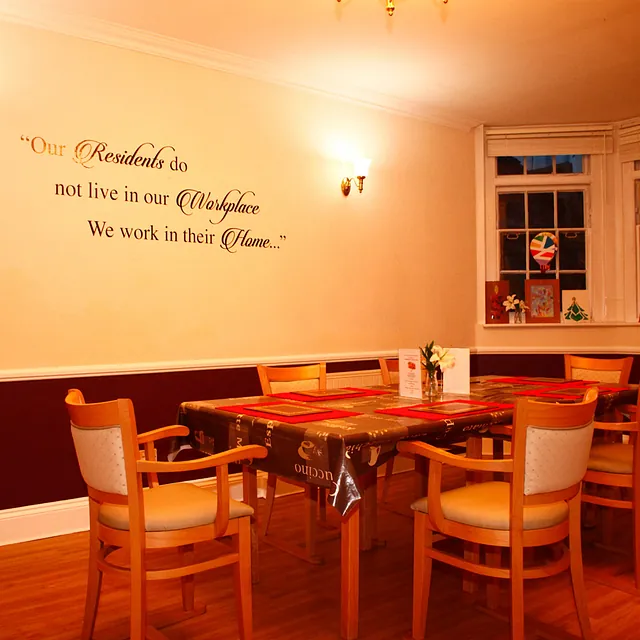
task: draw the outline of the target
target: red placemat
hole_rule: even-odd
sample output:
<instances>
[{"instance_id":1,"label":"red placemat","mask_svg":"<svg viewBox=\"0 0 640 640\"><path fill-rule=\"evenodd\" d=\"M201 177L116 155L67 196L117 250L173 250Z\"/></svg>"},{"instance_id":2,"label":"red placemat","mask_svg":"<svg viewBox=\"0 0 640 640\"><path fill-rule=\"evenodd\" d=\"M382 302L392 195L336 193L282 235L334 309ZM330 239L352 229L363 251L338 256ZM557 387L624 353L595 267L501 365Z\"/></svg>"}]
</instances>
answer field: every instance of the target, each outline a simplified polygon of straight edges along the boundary
<instances>
[{"instance_id":1,"label":"red placemat","mask_svg":"<svg viewBox=\"0 0 640 640\"><path fill-rule=\"evenodd\" d=\"M293 424L322 420L334 419L362 415L358 412L346 411L320 407L312 407L286 402L262 402L249 404L218 406L217 409L239 414L246 414L251 416Z\"/></svg>"},{"instance_id":2,"label":"red placemat","mask_svg":"<svg viewBox=\"0 0 640 640\"><path fill-rule=\"evenodd\" d=\"M379 409L375 412L386 414L407 417L431 420L442 420L447 418L452 419L481 414L503 409L511 409L514 405L505 403L486 402L471 400L452 400L440 402L385 409Z\"/></svg>"},{"instance_id":3,"label":"red placemat","mask_svg":"<svg viewBox=\"0 0 640 640\"><path fill-rule=\"evenodd\" d=\"M315 392L283 392L269 395L273 397L304 402L313 402L362 397L383 395L391 393L390 391L382 390L363 389L357 388L347 387L343 389L327 390L326 394L311 395Z\"/></svg>"},{"instance_id":4,"label":"red placemat","mask_svg":"<svg viewBox=\"0 0 640 640\"><path fill-rule=\"evenodd\" d=\"M506 377L504 378L497 378L486 381L488 382L492 382L516 384L531 385L538 385L546 387L552 385L561 385L566 384L565 380L549 378L521 377Z\"/></svg>"}]
</instances>

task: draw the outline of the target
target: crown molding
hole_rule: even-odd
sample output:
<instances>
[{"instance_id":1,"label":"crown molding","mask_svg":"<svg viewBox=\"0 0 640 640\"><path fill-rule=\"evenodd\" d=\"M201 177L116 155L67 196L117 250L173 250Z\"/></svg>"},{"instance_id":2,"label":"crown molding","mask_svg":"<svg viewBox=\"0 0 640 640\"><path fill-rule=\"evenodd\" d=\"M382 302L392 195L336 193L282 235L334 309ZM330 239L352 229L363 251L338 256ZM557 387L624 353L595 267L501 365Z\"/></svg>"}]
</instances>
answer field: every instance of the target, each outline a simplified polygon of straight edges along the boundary
<instances>
[{"instance_id":1,"label":"crown molding","mask_svg":"<svg viewBox=\"0 0 640 640\"><path fill-rule=\"evenodd\" d=\"M307 75L300 77L293 73L288 73L270 63L139 29L105 21L66 13L23 1L9 0L0 0L0 20L49 31L189 64L285 87L294 88L343 100L357 105L381 110L392 114L413 118L441 126L466 131L472 130L479 122L438 112L424 105L362 88L314 84L310 83Z\"/></svg>"}]
</instances>

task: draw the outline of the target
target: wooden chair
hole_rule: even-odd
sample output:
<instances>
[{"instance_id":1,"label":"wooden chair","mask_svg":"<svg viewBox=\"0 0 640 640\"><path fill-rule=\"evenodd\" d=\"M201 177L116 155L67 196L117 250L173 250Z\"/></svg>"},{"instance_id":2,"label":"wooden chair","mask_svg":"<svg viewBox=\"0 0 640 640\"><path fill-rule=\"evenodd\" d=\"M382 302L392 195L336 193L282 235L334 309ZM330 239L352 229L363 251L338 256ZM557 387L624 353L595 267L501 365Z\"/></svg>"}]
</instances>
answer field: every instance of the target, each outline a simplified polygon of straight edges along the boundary
<instances>
[{"instance_id":1,"label":"wooden chair","mask_svg":"<svg viewBox=\"0 0 640 640\"><path fill-rule=\"evenodd\" d=\"M582 403L572 404L541 403L528 399L518 399L515 410L513 436L513 459L481 460L460 457L421 442L402 442L397 446L401 450L425 457L430 461L427 497L414 502L414 537L413 640L422 640L425 636L432 563L434 559L480 575L511 580L511 639L524 640L524 579L551 576L570 567L574 597L583 638L593 639L587 610L581 550L580 511L581 482L585 473L591 444L597 388L588 388ZM481 545L511 549L511 567L503 568L493 555L491 564L482 564L433 548L433 532ZM511 482L488 482L473 484L445 492L440 491L444 464L471 470L511 474ZM525 548L558 543L569 536L570 551L562 544L562 554L544 565L524 567L523 557Z\"/></svg>"},{"instance_id":2,"label":"wooden chair","mask_svg":"<svg viewBox=\"0 0 640 640\"><path fill-rule=\"evenodd\" d=\"M124 399L87 405L80 390L70 389L65 401L71 423L71 431L81 472L87 485L90 511L90 543L89 572L82 640L91 640L95 626L103 573L108 571L129 572L131 587L130 638L134 640L158 640L167 636L147 624L146 586L148 580L181 578L183 608L192 615L205 610L194 605L194 573L234 564L239 631L241 640L252 640L251 540L250 519L253 512L251 506L229 499L228 464L267 456L267 449L256 445L240 447L223 453L185 462L157 462L154 444L160 438L189 435L188 427L176 425L138 434L132 401ZM157 473L196 470L216 467L217 494L187 483L159 485ZM233 550L213 559L194 562L194 544L218 539L230 535L233 539ZM177 547L182 561L179 567L147 570L146 550ZM121 549L128 554L128 566L115 562L110 555ZM148 488L143 490L143 477L148 474Z\"/></svg>"},{"instance_id":3,"label":"wooden chair","mask_svg":"<svg viewBox=\"0 0 640 640\"><path fill-rule=\"evenodd\" d=\"M603 383L611 383L628 384L633 361L633 357L616 358L611 359L599 358L592 358L565 354L564 358L565 372L565 378L568 380L586 380Z\"/></svg>"},{"instance_id":4,"label":"wooden chair","mask_svg":"<svg viewBox=\"0 0 640 640\"><path fill-rule=\"evenodd\" d=\"M326 362L308 365L279 367L260 365L257 368L263 395L267 395L284 392L308 390L326 390ZM316 544L317 540L317 525L318 511L321 521L326 521L326 490L304 483L299 483L291 479L287 479L288 483L302 486L305 492L305 546L304 551L300 551L297 546L277 542L273 539L266 541L310 563L317 564L322 563L322 557L317 554ZM266 506L262 535L267 538L276 494L278 476L274 473L268 473L267 481Z\"/></svg>"},{"instance_id":5,"label":"wooden chair","mask_svg":"<svg viewBox=\"0 0 640 640\"><path fill-rule=\"evenodd\" d=\"M388 386L399 383L399 358L379 358L379 363L382 379L382 384Z\"/></svg>"},{"instance_id":6,"label":"wooden chair","mask_svg":"<svg viewBox=\"0 0 640 640\"><path fill-rule=\"evenodd\" d=\"M587 466L582 497L582 502L612 508L632 510L633 534L634 573L636 591L640 589L640 456L638 444L638 431L637 404L615 407L617 422L595 422L595 428L619 435L629 434L629 442L605 442L593 444ZM601 495L597 493L599 487L614 488L620 491L619 495ZM632 421L623 422L623 415L628 415ZM607 542L614 536L609 533ZM637 402L640 403L640 389Z\"/></svg>"}]
</instances>

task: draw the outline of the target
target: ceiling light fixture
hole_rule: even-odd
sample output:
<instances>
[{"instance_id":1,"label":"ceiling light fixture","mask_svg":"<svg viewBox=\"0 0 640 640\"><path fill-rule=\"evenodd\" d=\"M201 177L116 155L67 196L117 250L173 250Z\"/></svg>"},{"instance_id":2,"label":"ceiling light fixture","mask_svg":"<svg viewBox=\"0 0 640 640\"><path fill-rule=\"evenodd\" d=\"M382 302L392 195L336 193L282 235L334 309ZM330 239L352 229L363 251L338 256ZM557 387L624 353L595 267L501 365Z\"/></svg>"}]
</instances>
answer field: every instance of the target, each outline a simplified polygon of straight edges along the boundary
<instances>
[{"instance_id":1,"label":"ceiling light fixture","mask_svg":"<svg viewBox=\"0 0 640 640\"><path fill-rule=\"evenodd\" d=\"M395 5L394 0L386 0L386 9L390 17L391 16L392 16L395 10ZM449 0L441 0L442 4L447 4ZM341 2L341 0L337 0L337 2Z\"/></svg>"}]
</instances>

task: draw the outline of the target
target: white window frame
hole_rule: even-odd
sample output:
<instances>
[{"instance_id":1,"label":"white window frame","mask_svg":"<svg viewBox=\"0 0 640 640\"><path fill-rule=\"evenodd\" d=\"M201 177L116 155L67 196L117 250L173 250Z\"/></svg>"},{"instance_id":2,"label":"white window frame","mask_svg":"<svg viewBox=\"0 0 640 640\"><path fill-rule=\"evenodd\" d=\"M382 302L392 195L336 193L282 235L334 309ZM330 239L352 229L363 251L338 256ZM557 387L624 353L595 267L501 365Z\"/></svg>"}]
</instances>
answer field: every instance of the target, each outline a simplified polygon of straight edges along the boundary
<instances>
[{"instance_id":1,"label":"white window frame","mask_svg":"<svg viewBox=\"0 0 640 640\"><path fill-rule=\"evenodd\" d=\"M478 322L484 325L484 280L499 280L499 235L497 222L499 189L514 188L585 189L585 200L587 263L587 286L590 294L592 319L594 323L615 324L638 323L640 308L640 246L640 230L635 219L635 198L633 182L633 162L622 163L619 151L613 149L619 131L612 125L575 126L557 127L477 128L476 133L476 160L478 255ZM584 154L583 174L546 174L497 176L496 154L518 156Z\"/></svg>"}]
</instances>

